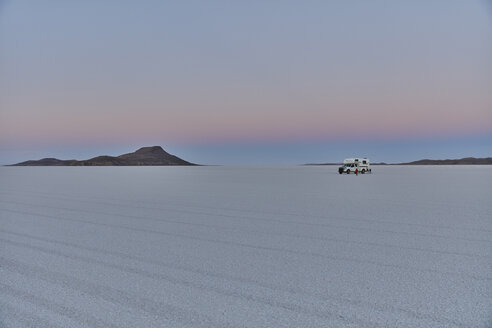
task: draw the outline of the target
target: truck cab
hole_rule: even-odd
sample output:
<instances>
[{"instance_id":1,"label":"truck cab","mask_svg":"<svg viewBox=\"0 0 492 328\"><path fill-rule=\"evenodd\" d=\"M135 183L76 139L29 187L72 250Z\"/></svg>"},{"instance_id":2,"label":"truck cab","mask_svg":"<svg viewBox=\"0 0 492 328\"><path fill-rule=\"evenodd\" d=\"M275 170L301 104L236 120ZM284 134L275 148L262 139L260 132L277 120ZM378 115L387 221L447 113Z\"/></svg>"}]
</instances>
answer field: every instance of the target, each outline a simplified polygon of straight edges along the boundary
<instances>
[{"instance_id":1,"label":"truck cab","mask_svg":"<svg viewBox=\"0 0 492 328\"><path fill-rule=\"evenodd\" d=\"M339 174L346 173L346 174L355 173L356 171L362 174L369 173L371 173L370 163L369 159L365 158L349 158L344 160L343 164L338 170Z\"/></svg>"}]
</instances>

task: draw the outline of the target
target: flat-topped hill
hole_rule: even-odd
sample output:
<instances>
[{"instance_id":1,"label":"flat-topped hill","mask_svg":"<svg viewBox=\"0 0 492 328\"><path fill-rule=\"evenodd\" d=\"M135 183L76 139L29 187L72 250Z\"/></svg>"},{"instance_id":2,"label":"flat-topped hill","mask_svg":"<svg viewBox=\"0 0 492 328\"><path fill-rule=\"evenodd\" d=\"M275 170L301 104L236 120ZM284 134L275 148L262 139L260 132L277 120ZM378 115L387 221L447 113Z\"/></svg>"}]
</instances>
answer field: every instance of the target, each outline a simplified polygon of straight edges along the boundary
<instances>
[{"instance_id":1,"label":"flat-topped hill","mask_svg":"<svg viewBox=\"0 0 492 328\"><path fill-rule=\"evenodd\" d=\"M39 160L31 160L15 164L12 166L164 166L187 165L197 165L189 162L168 153L160 146L153 146L151 147L143 147L132 153L129 153L114 157L112 156L99 156L86 160L61 160L54 158L46 158Z\"/></svg>"}]
</instances>

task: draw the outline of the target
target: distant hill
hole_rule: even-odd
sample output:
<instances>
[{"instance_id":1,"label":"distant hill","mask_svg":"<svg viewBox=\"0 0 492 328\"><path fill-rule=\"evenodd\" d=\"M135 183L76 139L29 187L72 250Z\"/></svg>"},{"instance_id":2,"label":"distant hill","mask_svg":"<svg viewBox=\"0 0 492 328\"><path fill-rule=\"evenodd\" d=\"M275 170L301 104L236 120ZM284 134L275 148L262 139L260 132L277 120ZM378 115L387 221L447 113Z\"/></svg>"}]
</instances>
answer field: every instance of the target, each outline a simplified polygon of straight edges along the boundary
<instances>
[{"instance_id":1,"label":"distant hill","mask_svg":"<svg viewBox=\"0 0 492 328\"><path fill-rule=\"evenodd\" d=\"M61 160L54 158L46 158L39 160L31 160L11 165L14 166L174 166L197 165L179 158L164 151L162 147L158 146L154 146L152 147L143 147L132 153L124 154L116 157L110 156L100 156L85 160Z\"/></svg>"},{"instance_id":2,"label":"distant hill","mask_svg":"<svg viewBox=\"0 0 492 328\"><path fill-rule=\"evenodd\" d=\"M466 157L468 158L454 159L438 160L424 159L416 161L404 163L400 163L396 165L492 165L492 157L482 158Z\"/></svg>"},{"instance_id":3,"label":"distant hill","mask_svg":"<svg viewBox=\"0 0 492 328\"><path fill-rule=\"evenodd\" d=\"M424 159L416 161L403 163L398 163L390 164L382 162L378 163L371 163L371 165L492 165L492 157L482 158L466 157L468 158L454 159L438 160ZM341 163L322 163L320 164L304 164L307 165L344 165Z\"/></svg>"}]
</instances>

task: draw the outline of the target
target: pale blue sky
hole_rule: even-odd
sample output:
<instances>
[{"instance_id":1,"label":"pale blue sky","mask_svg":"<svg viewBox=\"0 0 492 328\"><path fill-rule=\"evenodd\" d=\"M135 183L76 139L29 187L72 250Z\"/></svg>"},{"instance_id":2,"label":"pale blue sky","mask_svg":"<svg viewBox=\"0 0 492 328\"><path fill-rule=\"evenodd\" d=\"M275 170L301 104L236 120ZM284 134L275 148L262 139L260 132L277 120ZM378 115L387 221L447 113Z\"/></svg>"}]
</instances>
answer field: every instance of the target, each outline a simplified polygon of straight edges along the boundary
<instances>
[{"instance_id":1,"label":"pale blue sky","mask_svg":"<svg viewBox=\"0 0 492 328\"><path fill-rule=\"evenodd\" d=\"M492 155L492 11L489 1L428 1L43 1L4 1L0 11L0 165L47 156L81 159L105 153L114 155L144 146L157 144L186 159L205 164L290 164L337 161L350 156L367 156L376 161L396 162L417 159Z\"/></svg>"}]
</instances>

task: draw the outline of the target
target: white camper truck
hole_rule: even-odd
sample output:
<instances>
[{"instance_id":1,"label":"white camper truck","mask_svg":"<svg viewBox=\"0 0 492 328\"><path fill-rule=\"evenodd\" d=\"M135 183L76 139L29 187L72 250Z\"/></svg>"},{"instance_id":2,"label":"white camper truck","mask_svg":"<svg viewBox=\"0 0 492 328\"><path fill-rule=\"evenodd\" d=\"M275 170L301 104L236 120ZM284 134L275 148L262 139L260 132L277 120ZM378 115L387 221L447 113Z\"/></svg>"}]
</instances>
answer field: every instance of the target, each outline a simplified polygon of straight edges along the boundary
<instances>
[{"instance_id":1,"label":"white camper truck","mask_svg":"<svg viewBox=\"0 0 492 328\"><path fill-rule=\"evenodd\" d=\"M344 160L343 165L344 166L339 167L339 174L345 173L349 174L351 173L355 173L357 169L357 171L362 174L369 173L371 172L370 163L369 159L365 158L349 158Z\"/></svg>"}]
</instances>

